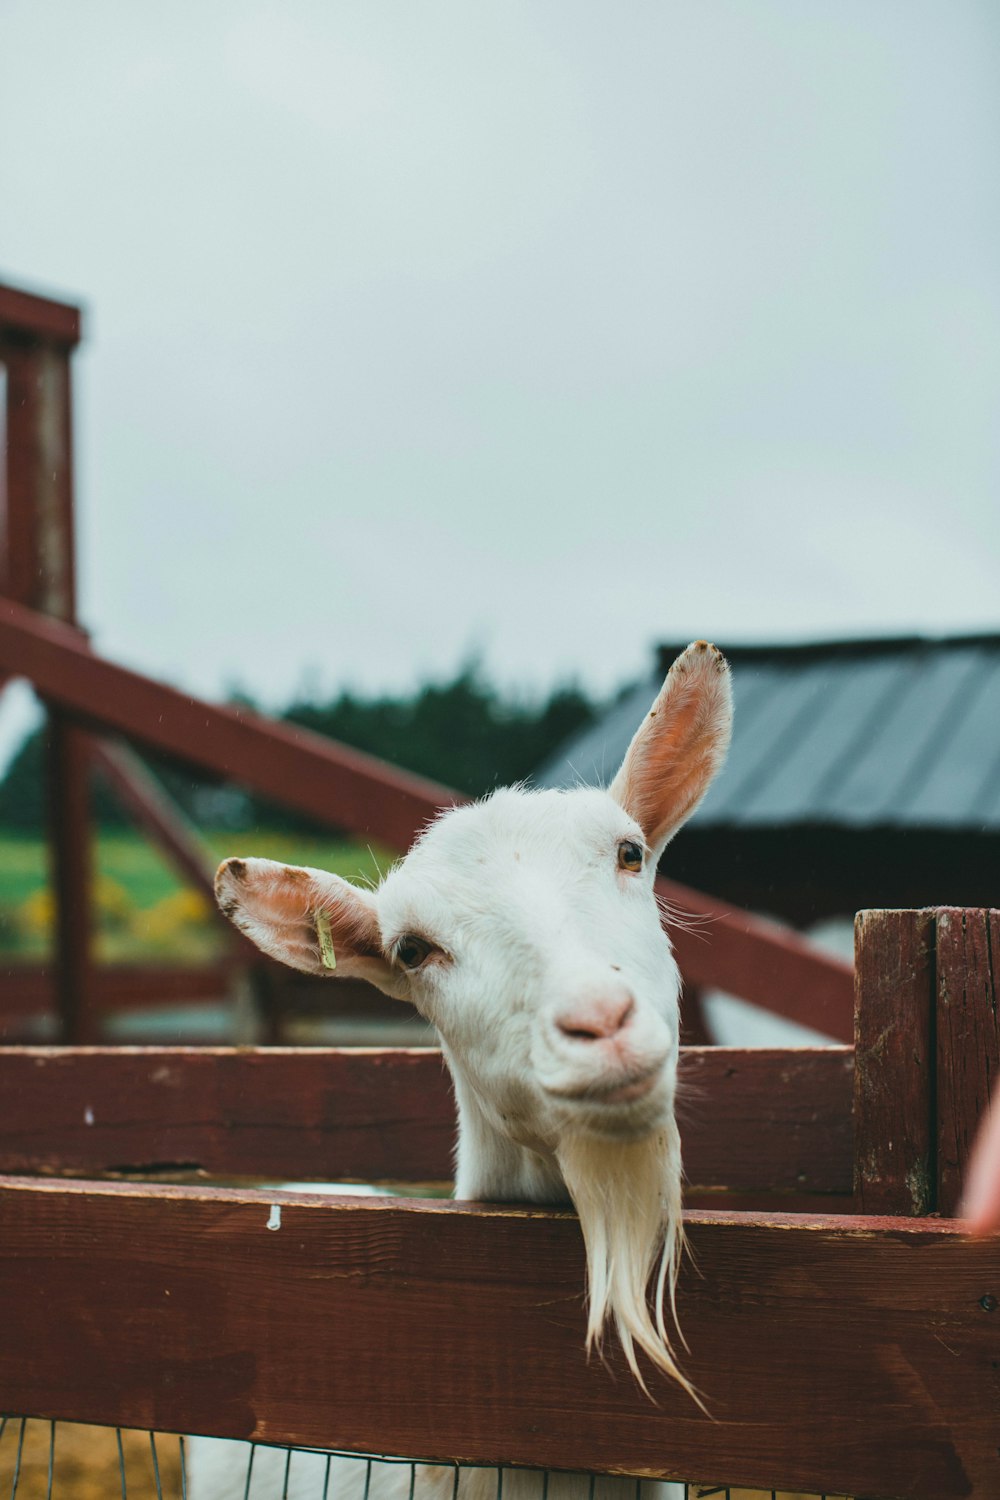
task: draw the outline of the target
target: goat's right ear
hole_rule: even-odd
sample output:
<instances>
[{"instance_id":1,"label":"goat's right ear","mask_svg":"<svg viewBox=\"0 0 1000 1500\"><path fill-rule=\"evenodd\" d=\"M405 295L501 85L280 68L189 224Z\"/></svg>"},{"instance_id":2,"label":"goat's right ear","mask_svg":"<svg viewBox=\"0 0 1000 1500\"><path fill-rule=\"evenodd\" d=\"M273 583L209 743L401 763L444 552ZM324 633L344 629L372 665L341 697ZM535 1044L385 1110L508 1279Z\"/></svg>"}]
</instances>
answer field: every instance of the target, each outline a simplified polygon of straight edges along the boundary
<instances>
[{"instance_id":1,"label":"goat's right ear","mask_svg":"<svg viewBox=\"0 0 1000 1500\"><path fill-rule=\"evenodd\" d=\"M389 993L395 993L396 977L383 955L374 897L335 875L307 867L291 866L260 858L229 858L219 867L215 882L216 899L224 915L268 956L311 975L366 979Z\"/></svg>"},{"instance_id":2,"label":"goat's right ear","mask_svg":"<svg viewBox=\"0 0 1000 1500\"><path fill-rule=\"evenodd\" d=\"M719 649L702 640L692 644L675 660L655 701L633 739L619 771L609 790L612 795L638 823L655 857L696 808L725 759L732 728L732 701L729 668Z\"/></svg>"}]
</instances>

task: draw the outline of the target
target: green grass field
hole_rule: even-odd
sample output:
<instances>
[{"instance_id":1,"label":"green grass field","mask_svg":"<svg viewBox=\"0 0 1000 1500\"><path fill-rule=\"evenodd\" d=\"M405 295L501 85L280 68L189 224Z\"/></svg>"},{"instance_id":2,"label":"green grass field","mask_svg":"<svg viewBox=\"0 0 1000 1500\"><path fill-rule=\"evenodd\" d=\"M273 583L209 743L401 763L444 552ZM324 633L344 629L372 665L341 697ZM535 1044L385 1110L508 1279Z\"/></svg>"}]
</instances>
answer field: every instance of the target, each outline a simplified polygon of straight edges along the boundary
<instances>
[{"instance_id":1,"label":"green grass field","mask_svg":"<svg viewBox=\"0 0 1000 1500\"><path fill-rule=\"evenodd\" d=\"M96 840L95 898L97 909L97 957L107 962L155 959L192 962L209 959L222 951L221 930L206 902L182 882L162 854L136 833L101 833ZM44 839L0 834L0 954L39 961L47 956L51 941L52 904ZM372 880L391 863L392 856L348 841L257 830L243 834L209 831L202 835L212 862L233 854L259 856L326 869L358 882Z\"/></svg>"}]
</instances>

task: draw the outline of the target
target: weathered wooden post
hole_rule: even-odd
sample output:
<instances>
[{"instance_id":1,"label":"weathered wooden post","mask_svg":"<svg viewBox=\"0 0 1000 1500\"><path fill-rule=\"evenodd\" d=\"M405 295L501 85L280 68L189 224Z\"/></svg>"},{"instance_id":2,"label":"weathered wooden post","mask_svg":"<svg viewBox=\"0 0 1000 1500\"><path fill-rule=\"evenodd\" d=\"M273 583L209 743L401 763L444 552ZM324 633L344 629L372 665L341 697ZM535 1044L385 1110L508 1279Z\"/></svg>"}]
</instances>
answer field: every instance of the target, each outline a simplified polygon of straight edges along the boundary
<instances>
[{"instance_id":1,"label":"weathered wooden post","mask_svg":"<svg viewBox=\"0 0 1000 1500\"><path fill-rule=\"evenodd\" d=\"M945 1216L955 1215L960 1197L972 1143L998 1080L1000 1064L1000 1026L997 1013L1000 958L1000 910L978 908L943 908L936 911L936 1089L935 1180L937 1209Z\"/></svg>"},{"instance_id":2,"label":"weathered wooden post","mask_svg":"<svg viewBox=\"0 0 1000 1500\"><path fill-rule=\"evenodd\" d=\"M1000 1073L1000 1031L995 954L1000 955L1000 912L991 909L942 907L911 911L866 911L856 918L855 1194L864 1213L916 1216L936 1212L948 1218L956 1213L972 1142Z\"/></svg>"},{"instance_id":3,"label":"weathered wooden post","mask_svg":"<svg viewBox=\"0 0 1000 1500\"><path fill-rule=\"evenodd\" d=\"M6 368L6 501L0 591L17 602L66 623L76 624L70 355L81 337L79 309L8 288L0 288L0 360ZM55 921L54 955L55 997L64 1042L95 1040L98 1030L91 971L92 905L88 736L72 719L49 710L50 747L48 781Z\"/></svg>"},{"instance_id":4,"label":"weathered wooden post","mask_svg":"<svg viewBox=\"0 0 1000 1500\"><path fill-rule=\"evenodd\" d=\"M859 912L855 922L855 1073L854 1096L855 1159L854 1185L858 1210L866 1214L920 1216L932 1211L934 1192L933 1091L934 1069L934 949L935 919L933 911L875 910Z\"/></svg>"}]
</instances>

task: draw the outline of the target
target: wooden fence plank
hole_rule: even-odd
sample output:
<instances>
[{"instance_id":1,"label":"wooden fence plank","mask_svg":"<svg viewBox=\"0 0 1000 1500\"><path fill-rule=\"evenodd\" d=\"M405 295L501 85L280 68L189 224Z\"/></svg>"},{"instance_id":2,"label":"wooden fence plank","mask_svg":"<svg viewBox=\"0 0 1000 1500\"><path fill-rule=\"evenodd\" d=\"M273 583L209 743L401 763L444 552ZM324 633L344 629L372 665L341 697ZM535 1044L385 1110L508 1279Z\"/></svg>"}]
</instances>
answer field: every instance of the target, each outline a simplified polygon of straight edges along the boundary
<instances>
[{"instance_id":1,"label":"wooden fence plank","mask_svg":"<svg viewBox=\"0 0 1000 1500\"><path fill-rule=\"evenodd\" d=\"M710 1420L677 1388L652 1374L648 1401L609 1345L606 1362L584 1358L583 1247L575 1216L552 1210L365 1200L285 1199L278 1215L268 1194L7 1182L0 1199L0 1409L53 1417L444 1458L640 1473L917 1500L1000 1494L996 1417L1000 1396L1000 1325L979 1300L998 1285L999 1251L936 1222L691 1214L687 1225L697 1265L683 1271L678 1307L691 1352L684 1365L711 1407Z\"/></svg>"},{"instance_id":2,"label":"wooden fence plank","mask_svg":"<svg viewBox=\"0 0 1000 1500\"><path fill-rule=\"evenodd\" d=\"M94 967L91 980L99 1010L134 1010L179 1003L218 1003L227 993L236 963L235 956L216 962L196 965L121 964ZM0 1038L6 1021L12 1018L37 1017L53 1011L54 973L50 965L5 959L0 975Z\"/></svg>"},{"instance_id":3,"label":"wooden fence plank","mask_svg":"<svg viewBox=\"0 0 1000 1500\"><path fill-rule=\"evenodd\" d=\"M998 1019L1000 951L1000 911L985 909L944 909L936 912L937 968L937 1002L936 1023L937 1053L937 1206L942 1213L953 1214L957 1209L972 1143L1000 1072L1000 1023Z\"/></svg>"},{"instance_id":4,"label":"wooden fence plank","mask_svg":"<svg viewBox=\"0 0 1000 1500\"><path fill-rule=\"evenodd\" d=\"M688 1188L693 1192L707 1188L743 1191L850 1194L852 1187L853 1124L851 1115L854 1065L853 1048L743 1049L711 1046L681 1048L678 1113Z\"/></svg>"},{"instance_id":5,"label":"wooden fence plank","mask_svg":"<svg viewBox=\"0 0 1000 1500\"><path fill-rule=\"evenodd\" d=\"M213 1174L287 1178L428 1180L449 1178L456 1123L450 1086L440 1053L432 1050L222 1049L100 1048L71 1050L45 1047L0 1049L0 1096L5 1102L0 1130L0 1162L5 1170L94 1172L109 1171L204 1170Z\"/></svg>"},{"instance_id":6,"label":"wooden fence plank","mask_svg":"<svg viewBox=\"0 0 1000 1500\"><path fill-rule=\"evenodd\" d=\"M304 1179L418 1181L450 1179L455 1126L450 1082L438 1051L413 1049L27 1048L0 1048L0 1171L92 1173L199 1168L214 1174ZM692 1189L847 1194L851 1188L851 1049L789 1051L682 1048L682 1132L687 1177Z\"/></svg>"},{"instance_id":7,"label":"wooden fence plank","mask_svg":"<svg viewBox=\"0 0 1000 1500\"><path fill-rule=\"evenodd\" d=\"M934 1189L934 1150L932 1112L934 1062L933 1025L934 957L934 916L930 911L874 911L859 912L855 924L856 958L855 1063L854 1080L855 1188L859 1208L868 1213L919 1215L932 1210Z\"/></svg>"}]
</instances>

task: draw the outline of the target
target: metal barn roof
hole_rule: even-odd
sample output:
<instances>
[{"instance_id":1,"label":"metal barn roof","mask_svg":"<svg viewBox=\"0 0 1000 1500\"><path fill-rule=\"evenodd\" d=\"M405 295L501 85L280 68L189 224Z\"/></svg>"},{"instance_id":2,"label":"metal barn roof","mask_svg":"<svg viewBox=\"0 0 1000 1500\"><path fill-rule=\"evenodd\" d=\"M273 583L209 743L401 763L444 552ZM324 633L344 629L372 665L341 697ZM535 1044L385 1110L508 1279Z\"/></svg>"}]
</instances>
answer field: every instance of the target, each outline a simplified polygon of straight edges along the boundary
<instances>
[{"instance_id":1,"label":"metal barn roof","mask_svg":"<svg viewBox=\"0 0 1000 1500\"><path fill-rule=\"evenodd\" d=\"M774 827L808 823L854 828L890 827L1000 833L1000 634L937 639L903 638L794 645L722 647L732 666L735 698L734 737L728 763L693 818L691 827ZM544 787L605 782L612 776L662 680L662 670L621 699L600 722L565 745L532 779ZM682 647L664 647L659 656L664 670Z\"/></svg>"}]
</instances>

